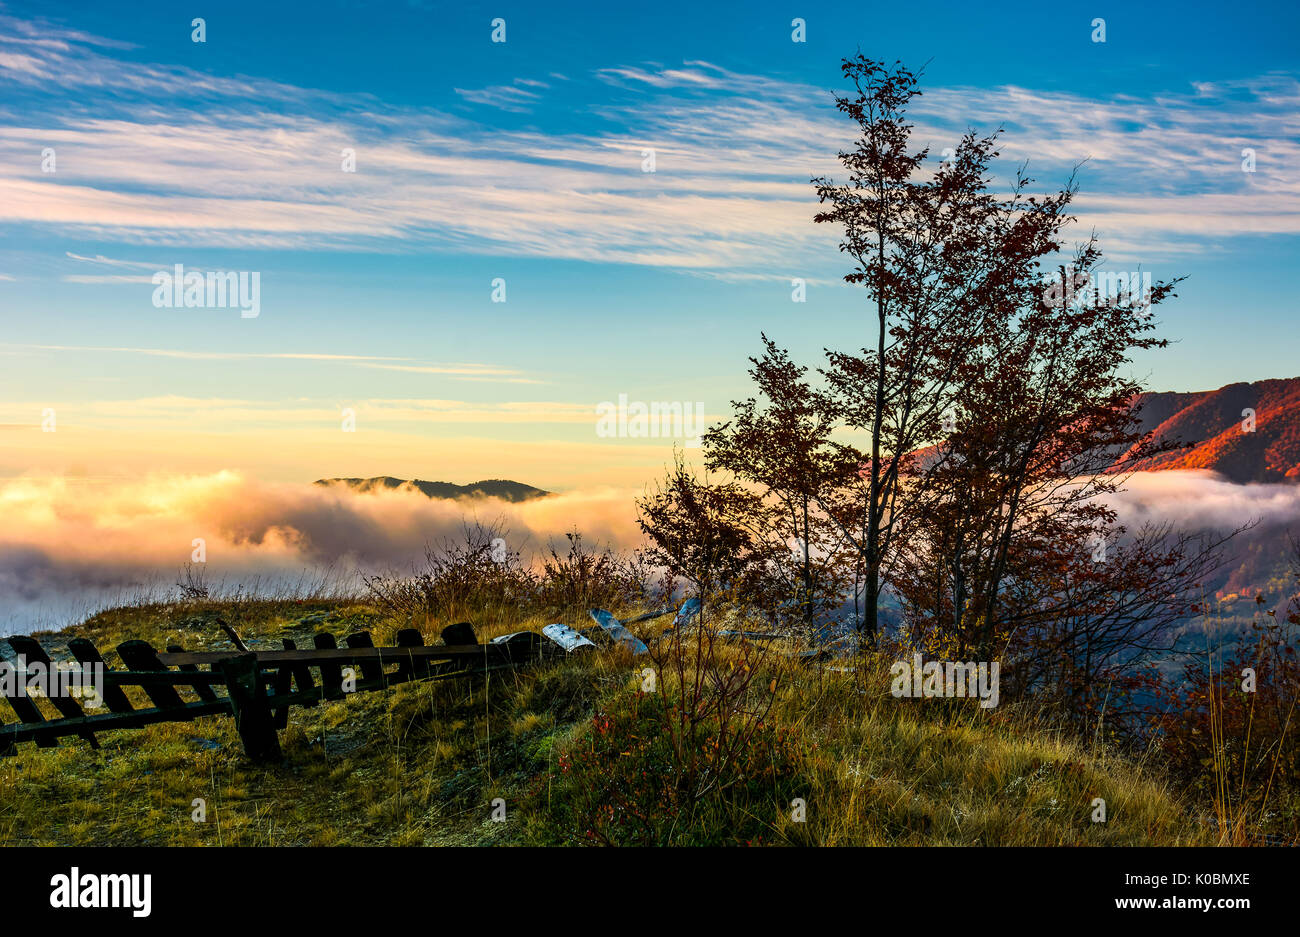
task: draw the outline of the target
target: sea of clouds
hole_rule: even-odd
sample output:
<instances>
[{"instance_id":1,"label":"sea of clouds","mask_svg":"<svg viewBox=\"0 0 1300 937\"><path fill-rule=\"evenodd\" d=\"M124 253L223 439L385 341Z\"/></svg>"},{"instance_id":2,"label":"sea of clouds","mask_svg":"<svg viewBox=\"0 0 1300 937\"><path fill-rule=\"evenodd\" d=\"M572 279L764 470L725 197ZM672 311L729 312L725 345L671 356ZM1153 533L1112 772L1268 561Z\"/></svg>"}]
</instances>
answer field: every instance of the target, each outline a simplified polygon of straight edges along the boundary
<instances>
[{"instance_id":1,"label":"sea of clouds","mask_svg":"<svg viewBox=\"0 0 1300 937\"><path fill-rule=\"evenodd\" d=\"M626 550L641 544L634 501L642 490L615 488L564 493L518 505L498 500L433 500L410 488L358 493L344 487L260 481L230 470L207 475L153 476L121 481L27 476L0 482L0 633L64 626L101 607L174 594L199 538L204 541L206 581L227 589L256 582L266 592L328 579L348 582L367 572L410 572L420 564L427 546L462 538L465 522L500 523L509 549L529 560L576 528L588 545ZM1114 502L1120 521L1133 530L1148 521L1170 520L1187 529L1230 529L1257 518L1268 530L1300 529L1300 486L1288 484L1236 485L1208 472L1160 472L1134 475Z\"/></svg>"},{"instance_id":2,"label":"sea of clouds","mask_svg":"<svg viewBox=\"0 0 1300 937\"><path fill-rule=\"evenodd\" d=\"M641 491L614 488L563 494L517 504L496 500L433 500L408 487L359 494L345 487L259 481L233 471L205 475L151 476L129 481L25 477L0 481L0 633L66 625L103 606L174 594L200 538L206 555L204 579L224 591L256 583L263 593L306 586L324 579L355 582L358 573L410 572L420 564L427 546L463 538L466 521L500 525L507 548L529 560L576 528L588 545L623 550L639 544L634 499Z\"/></svg>"},{"instance_id":3,"label":"sea of clouds","mask_svg":"<svg viewBox=\"0 0 1300 937\"><path fill-rule=\"evenodd\" d=\"M1125 490L1111 501L1120 522L1132 530L1147 522L1171 521L1181 528L1222 530L1235 528L1253 520L1258 520L1261 527L1296 527L1300 535L1300 485L1289 483L1234 484L1213 472L1199 470L1134 473L1125 483Z\"/></svg>"}]
</instances>

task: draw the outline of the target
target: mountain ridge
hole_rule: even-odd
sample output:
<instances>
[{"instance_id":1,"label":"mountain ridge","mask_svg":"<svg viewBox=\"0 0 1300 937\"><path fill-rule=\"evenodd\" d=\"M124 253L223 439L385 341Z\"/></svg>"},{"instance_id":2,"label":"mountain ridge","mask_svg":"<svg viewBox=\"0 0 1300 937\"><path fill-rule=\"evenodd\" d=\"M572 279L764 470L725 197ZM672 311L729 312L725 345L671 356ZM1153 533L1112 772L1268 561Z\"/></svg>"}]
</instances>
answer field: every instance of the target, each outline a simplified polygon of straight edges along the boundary
<instances>
[{"instance_id":1,"label":"mountain ridge","mask_svg":"<svg viewBox=\"0 0 1300 937\"><path fill-rule=\"evenodd\" d=\"M1228 384L1216 390L1192 392L1144 392L1134 399L1133 406L1143 432L1153 432L1155 440L1181 443L1184 447L1128 464L1125 468L1146 471L1209 469L1236 483L1300 481L1300 377Z\"/></svg>"},{"instance_id":2,"label":"mountain ridge","mask_svg":"<svg viewBox=\"0 0 1300 937\"><path fill-rule=\"evenodd\" d=\"M440 481L431 481L416 479L409 480L388 476L377 476L368 478L348 478L342 477L318 479L313 484L325 486L343 485L355 491L366 493L381 489L397 489L410 486L432 499L488 498L493 497L515 503L533 500L550 496L551 492L508 479L486 479L463 485Z\"/></svg>"}]
</instances>

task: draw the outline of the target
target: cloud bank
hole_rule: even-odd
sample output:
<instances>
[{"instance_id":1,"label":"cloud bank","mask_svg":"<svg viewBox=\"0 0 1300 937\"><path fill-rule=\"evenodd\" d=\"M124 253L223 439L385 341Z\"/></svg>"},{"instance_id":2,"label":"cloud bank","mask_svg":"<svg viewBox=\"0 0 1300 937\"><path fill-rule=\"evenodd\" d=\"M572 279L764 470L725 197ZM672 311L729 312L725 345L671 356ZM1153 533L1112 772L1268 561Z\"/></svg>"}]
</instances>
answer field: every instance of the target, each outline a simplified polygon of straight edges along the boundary
<instances>
[{"instance_id":1,"label":"cloud bank","mask_svg":"<svg viewBox=\"0 0 1300 937\"><path fill-rule=\"evenodd\" d=\"M1300 535L1300 485L1284 483L1272 484L1235 484L1210 471L1195 470L1135 473L1126 483L1126 490L1113 500L1119 522L1132 530L1147 522L1171 522L1180 528L1190 530L1228 530L1256 520L1263 529L1294 527Z\"/></svg>"},{"instance_id":2,"label":"cloud bank","mask_svg":"<svg viewBox=\"0 0 1300 937\"><path fill-rule=\"evenodd\" d=\"M0 632L65 623L98 607L171 588L192 556L197 538L204 542L208 583L291 582L326 574L344 581L364 572L410 572L421 561L426 545L461 537L465 521L501 522L508 548L530 559L569 530L580 529L587 543L626 551L639 543L633 501L636 491L614 488L553 496L532 502L432 500L413 490L394 489L359 495L346 488L256 481L231 471L207 475L157 476L125 481L89 481L50 477L10 479L0 484L0 510L8 520L0 537Z\"/></svg>"},{"instance_id":3,"label":"cloud bank","mask_svg":"<svg viewBox=\"0 0 1300 937\"><path fill-rule=\"evenodd\" d=\"M633 502L640 489L608 488L562 494L531 502L432 500L411 489L387 489L361 495L343 487L257 481L231 470L206 475L157 475L134 480L96 481L55 477L11 479L0 483L0 512L8 519L0 538L0 632L62 624L99 606L171 589L191 557L196 537L205 541L207 580L212 583L290 582L325 573L344 581L366 571L408 573L420 564L427 545L461 537L465 521L501 522L509 549L532 559L569 531L579 529L588 544L628 550L642 544ZM1234 484L1206 471L1172 471L1136 474L1114 503L1121 522L1133 530L1149 521L1171 521L1183 529L1230 529L1257 518L1262 524L1246 539L1281 549L1280 531L1300 528L1300 484Z\"/></svg>"}]
</instances>

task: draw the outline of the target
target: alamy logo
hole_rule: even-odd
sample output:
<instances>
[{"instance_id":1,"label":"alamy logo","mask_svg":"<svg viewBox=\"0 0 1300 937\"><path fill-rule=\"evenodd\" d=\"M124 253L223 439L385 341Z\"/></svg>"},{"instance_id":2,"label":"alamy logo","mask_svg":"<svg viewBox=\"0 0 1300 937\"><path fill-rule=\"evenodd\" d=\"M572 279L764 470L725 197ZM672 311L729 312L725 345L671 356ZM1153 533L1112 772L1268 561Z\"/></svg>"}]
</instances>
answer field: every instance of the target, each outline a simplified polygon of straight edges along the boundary
<instances>
[{"instance_id":1,"label":"alamy logo","mask_svg":"<svg viewBox=\"0 0 1300 937\"><path fill-rule=\"evenodd\" d=\"M152 283L156 286L151 300L156 308L240 308L242 318L256 318L260 313L260 272L209 271L205 274L197 271L186 272L182 264L175 264L173 272L159 271L153 274Z\"/></svg>"},{"instance_id":2,"label":"alamy logo","mask_svg":"<svg viewBox=\"0 0 1300 937\"><path fill-rule=\"evenodd\" d=\"M911 661L898 661L891 665L890 674L893 679L890 693L895 697L919 698L923 697L968 698L979 697L981 709L995 708L999 700L999 662L967 662L923 661L921 653L915 653Z\"/></svg>"},{"instance_id":3,"label":"alamy logo","mask_svg":"<svg viewBox=\"0 0 1300 937\"><path fill-rule=\"evenodd\" d=\"M103 706L103 692L105 681L105 667L101 664L83 665L67 668L47 665L39 661L28 664L24 656L19 655L14 663L0 660L0 696L10 699L36 695L52 698L77 698L86 700L90 709Z\"/></svg>"},{"instance_id":4,"label":"alamy logo","mask_svg":"<svg viewBox=\"0 0 1300 937\"><path fill-rule=\"evenodd\" d=\"M50 881L51 888L50 907L57 909L98 908L130 908L136 918L150 917L151 909L151 874L118 874L82 875L75 865L68 875L60 874L53 876Z\"/></svg>"},{"instance_id":5,"label":"alamy logo","mask_svg":"<svg viewBox=\"0 0 1300 937\"><path fill-rule=\"evenodd\" d=\"M596 408L597 419L596 433L599 438L684 438L686 448L698 448L701 444L700 437L706 428L702 402L629 402L627 394L620 394L617 403L606 401L599 403Z\"/></svg>"},{"instance_id":6,"label":"alamy logo","mask_svg":"<svg viewBox=\"0 0 1300 937\"><path fill-rule=\"evenodd\" d=\"M1072 306L1077 302L1087 306L1096 303L1106 305L1131 305L1143 317L1151 314L1153 282L1151 272L1133 271L1099 271L1088 273L1067 268L1063 277L1059 272L1045 276L1043 286L1043 300L1050 307Z\"/></svg>"}]
</instances>

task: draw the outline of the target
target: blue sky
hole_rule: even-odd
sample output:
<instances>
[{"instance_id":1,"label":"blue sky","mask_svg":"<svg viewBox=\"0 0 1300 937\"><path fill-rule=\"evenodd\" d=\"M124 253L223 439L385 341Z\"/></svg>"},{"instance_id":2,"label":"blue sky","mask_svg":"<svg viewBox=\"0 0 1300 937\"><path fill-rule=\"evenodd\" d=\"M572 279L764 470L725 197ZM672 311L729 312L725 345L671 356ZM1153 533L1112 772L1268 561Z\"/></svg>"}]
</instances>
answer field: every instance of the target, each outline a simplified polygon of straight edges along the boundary
<instances>
[{"instance_id":1,"label":"blue sky","mask_svg":"<svg viewBox=\"0 0 1300 937\"><path fill-rule=\"evenodd\" d=\"M262 3L209 3L179 12L167 3L0 3L0 419L12 427L0 473L241 469L279 479L383 473L463 481L500 474L553 488L646 478L667 456L669 440L596 440L594 405L612 399L699 401L715 416L747 389L743 370L763 330L810 362L821 349L861 342L866 311L860 292L842 286L833 233L812 224L811 174L836 173L833 155L850 130L829 106L841 56L855 51L928 67L914 112L918 140L942 150L967 127L1005 127L1006 168L1026 159L1043 188L1058 186L1082 159L1079 235L1096 226L1115 269L1191 276L1160 316L1175 347L1136 362L1154 389L1190 390L1298 373L1293 277L1300 224L1300 66L1294 5L1058 4L1039 13L1012 5L929 4L881 10L865 4L317 4L306 10ZM259 271L262 314L154 308L150 275L180 262L191 269ZM46 406L60 412L59 441L31 434ZM355 407L361 432L340 440L337 414ZM790 278L808 279L808 303L790 302ZM191 17L204 16L207 42L191 42ZM343 147L356 150L357 172L340 171ZM506 43L489 41L495 17L506 19ZM793 18L806 21L807 43L791 42ZM1256 172L1241 172L1242 148L1256 150ZM493 279L506 280L507 303L491 302ZM56 150L57 171L41 173L43 148ZM640 171L646 148L656 151L656 172ZM1106 42L1092 42L1095 18L1105 18Z\"/></svg>"}]
</instances>

